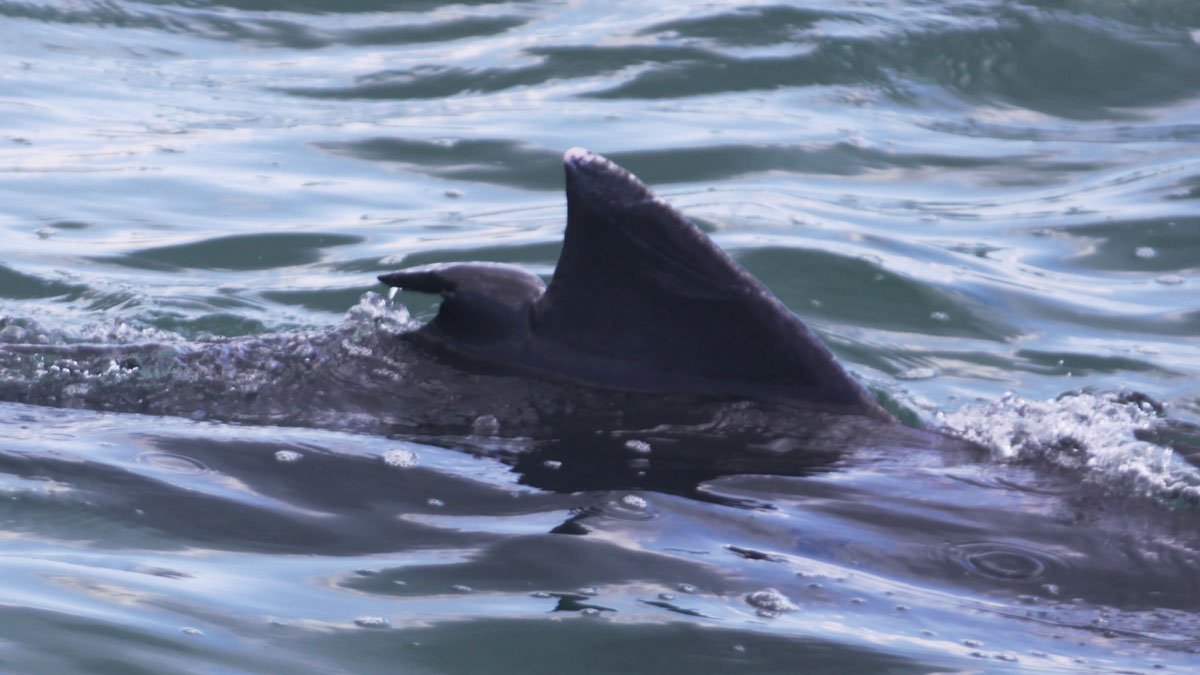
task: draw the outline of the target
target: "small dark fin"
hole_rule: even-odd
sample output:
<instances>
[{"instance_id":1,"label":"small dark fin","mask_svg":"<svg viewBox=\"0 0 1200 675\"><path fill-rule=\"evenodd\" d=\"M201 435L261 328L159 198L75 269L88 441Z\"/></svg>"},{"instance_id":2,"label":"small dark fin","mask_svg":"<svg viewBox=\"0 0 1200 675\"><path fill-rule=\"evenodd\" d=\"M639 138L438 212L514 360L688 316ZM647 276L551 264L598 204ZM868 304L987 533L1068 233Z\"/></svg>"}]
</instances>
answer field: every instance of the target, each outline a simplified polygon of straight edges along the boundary
<instances>
[{"instance_id":1,"label":"small dark fin","mask_svg":"<svg viewBox=\"0 0 1200 675\"><path fill-rule=\"evenodd\" d=\"M500 263L471 262L467 263L438 263L414 267L378 276L381 283L408 291L444 295L461 291L484 291L501 301L517 298L524 300L541 294L544 285L539 277L519 267Z\"/></svg>"},{"instance_id":2,"label":"small dark fin","mask_svg":"<svg viewBox=\"0 0 1200 675\"><path fill-rule=\"evenodd\" d=\"M702 381L702 392L808 402L835 408L885 415L871 396L839 366L826 346L793 314L763 286L682 215L657 197L633 175L600 156L575 148L565 154L568 216L563 248L552 280L535 310L535 332L547 341L564 344L603 361L645 364L650 380L655 375Z\"/></svg>"},{"instance_id":3,"label":"small dark fin","mask_svg":"<svg viewBox=\"0 0 1200 675\"><path fill-rule=\"evenodd\" d=\"M442 300L435 319L417 332L420 337L440 344L452 350L468 351L482 344L524 339L527 335L533 303L543 294L544 285L539 277L519 267L496 263L444 263L415 267L379 276L379 280L388 285L411 291L442 295Z\"/></svg>"},{"instance_id":4,"label":"small dark fin","mask_svg":"<svg viewBox=\"0 0 1200 675\"><path fill-rule=\"evenodd\" d=\"M445 274L445 265L427 265L394 272L378 276L379 281L387 285L409 291L433 294L437 294L454 290L455 282Z\"/></svg>"}]
</instances>

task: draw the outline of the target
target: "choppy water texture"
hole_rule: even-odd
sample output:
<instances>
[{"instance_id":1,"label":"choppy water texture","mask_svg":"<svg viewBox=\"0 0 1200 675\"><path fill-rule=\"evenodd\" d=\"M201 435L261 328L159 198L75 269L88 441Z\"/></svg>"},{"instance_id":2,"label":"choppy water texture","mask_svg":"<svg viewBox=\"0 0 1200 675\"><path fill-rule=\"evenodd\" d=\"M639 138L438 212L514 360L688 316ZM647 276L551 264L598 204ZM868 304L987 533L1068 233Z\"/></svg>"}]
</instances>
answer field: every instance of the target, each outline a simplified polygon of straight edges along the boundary
<instances>
[{"instance_id":1,"label":"choppy water texture","mask_svg":"<svg viewBox=\"0 0 1200 675\"><path fill-rule=\"evenodd\" d=\"M1184 0L710 3L159 0L0 2L0 457L0 671L45 673L724 672L1193 671L1200 667L1200 479L1200 386L1200 4ZM551 272L564 216L559 157L571 145L603 152L653 184L810 323L858 376L909 416L982 445L982 452L931 434L799 421L771 410L608 395L477 372L415 356L395 338L432 313L431 299L404 295L387 304L374 275L408 264L491 259Z\"/></svg>"}]
</instances>

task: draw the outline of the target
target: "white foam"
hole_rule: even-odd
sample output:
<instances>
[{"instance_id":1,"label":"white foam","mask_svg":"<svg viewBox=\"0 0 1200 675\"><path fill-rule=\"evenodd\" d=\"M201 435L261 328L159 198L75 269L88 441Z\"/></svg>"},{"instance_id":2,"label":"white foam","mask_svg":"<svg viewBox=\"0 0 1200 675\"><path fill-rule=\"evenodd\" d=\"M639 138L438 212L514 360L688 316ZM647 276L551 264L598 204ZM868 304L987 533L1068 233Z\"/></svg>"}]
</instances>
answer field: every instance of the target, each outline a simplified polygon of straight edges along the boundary
<instances>
[{"instance_id":1,"label":"white foam","mask_svg":"<svg viewBox=\"0 0 1200 675\"><path fill-rule=\"evenodd\" d=\"M629 450L640 453L647 453L651 452L652 448L650 444L641 440L632 439L625 442L624 446Z\"/></svg>"},{"instance_id":2,"label":"white foam","mask_svg":"<svg viewBox=\"0 0 1200 675\"><path fill-rule=\"evenodd\" d=\"M414 452L407 449L392 449L385 452L383 456L383 460L388 466L396 468L405 469L415 467L419 462L419 456Z\"/></svg>"},{"instance_id":3,"label":"white foam","mask_svg":"<svg viewBox=\"0 0 1200 675\"><path fill-rule=\"evenodd\" d=\"M780 613L794 611L799 608L776 588L766 588L749 594L745 598L746 602L758 609L760 615L776 615Z\"/></svg>"},{"instance_id":4,"label":"white foam","mask_svg":"<svg viewBox=\"0 0 1200 675\"><path fill-rule=\"evenodd\" d=\"M1149 402L1126 399L1115 393L1074 392L1051 400L1031 401L1010 393L994 401L966 406L956 412L937 415L946 430L989 448L998 461L1041 460L1060 466L1083 471L1085 480L1115 484L1126 483L1136 492L1162 497L1173 495L1200 499L1200 473L1184 462L1175 458L1173 450L1138 438L1138 432L1150 429L1160 423L1157 412Z\"/></svg>"}]
</instances>

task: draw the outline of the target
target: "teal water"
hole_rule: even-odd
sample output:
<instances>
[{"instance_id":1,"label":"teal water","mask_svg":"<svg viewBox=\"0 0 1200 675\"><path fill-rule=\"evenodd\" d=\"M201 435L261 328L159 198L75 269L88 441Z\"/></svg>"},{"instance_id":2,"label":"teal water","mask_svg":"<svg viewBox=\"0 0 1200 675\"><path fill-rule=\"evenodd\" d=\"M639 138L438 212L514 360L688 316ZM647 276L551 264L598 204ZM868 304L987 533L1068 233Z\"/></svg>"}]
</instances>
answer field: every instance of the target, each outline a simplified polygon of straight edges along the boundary
<instances>
[{"instance_id":1,"label":"teal water","mask_svg":"<svg viewBox=\"0 0 1200 675\"><path fill-rule=\"evenodd\" d=\"M1200 667L1200 525L1196 517L1200 372L1200 5L1180 0L785 3L289 2L183 0L0 2L0 343L0 565L0 670L7 672L770 672L1187 671ZM649 182L801 315L859 378L912 416L985 445L982 457L863 438L784 476L687 473L641 482L623 473L648 438L650 461L682 461L648 432L662 420L634 419L610 431L619 468L589 464L604 449L580 438L538 435L552 413L591 433L590 398L425 363L394 349L395 336L433 315L433 300L405 293L389 305L375 275L408 265L453 260L507 261L548 276L557 257L564 215L560 154L575 145L602 152ZM673 420L681 448L738 455L741 437Z\"/></svg>"}]
</instances>

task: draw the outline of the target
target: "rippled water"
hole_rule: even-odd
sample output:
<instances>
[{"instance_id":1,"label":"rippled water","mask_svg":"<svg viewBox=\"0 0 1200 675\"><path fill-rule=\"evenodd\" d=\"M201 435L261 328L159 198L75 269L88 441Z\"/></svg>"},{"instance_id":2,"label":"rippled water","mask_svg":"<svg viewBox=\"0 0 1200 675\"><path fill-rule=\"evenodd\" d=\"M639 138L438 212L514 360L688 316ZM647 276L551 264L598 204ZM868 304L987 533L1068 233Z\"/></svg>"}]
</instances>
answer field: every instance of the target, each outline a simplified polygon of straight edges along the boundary
<instances>
[{"instance_id":1,"label":"rippled water","mask_svg":"<svg viewBox=\"0 0 1200 675\"><path fill-rule=\"evenodd\" d=\"M0 668L6 672L707 672L1184 671L1200 667L1200 476L1192 465L1200 456L1200 303L1200 5L1191 2L955 1L741 3L289 2L194 0L0 2L0 229L0 566ZM432 299L405 294L389 305L374 276L405 265L454 260L500 260L548 275L556 261L564 214L560 154L571 145L599 150L645 179L795 309L893 410L981 445L979 450L932 433L792 418L778 410L649 400L471 371L414 354L395 337L433 314Z\"/></svg>"}]
</instances>

